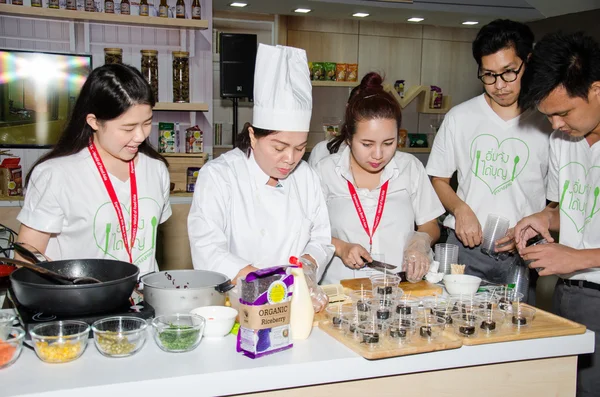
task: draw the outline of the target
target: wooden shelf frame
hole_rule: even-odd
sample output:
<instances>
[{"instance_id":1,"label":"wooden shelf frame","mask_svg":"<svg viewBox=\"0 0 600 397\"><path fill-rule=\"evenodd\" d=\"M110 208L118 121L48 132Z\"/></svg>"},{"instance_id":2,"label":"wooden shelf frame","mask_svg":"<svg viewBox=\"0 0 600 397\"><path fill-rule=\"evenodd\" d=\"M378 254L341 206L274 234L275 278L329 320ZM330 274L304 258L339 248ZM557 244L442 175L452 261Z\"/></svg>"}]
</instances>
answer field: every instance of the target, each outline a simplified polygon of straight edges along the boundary
<instances>
[{"instance_id":1,"label":"wooden shelf frame","mask_svg":"<svg viewBox=\"0 0 600 397\"><path fill-rule=\"evenodd\" d=\"M400 148L398 149L399 151L408 153L427 154L431 153L431 148L423 148L407 147L403 147L405 148Z\"/></svg>"},{"instance_id":2,"label":"wooden shelf frame","mask_svg":"<svg viewBox=\"0 0 600 397\"><path fill-rule=\"evenodd\" d=\"M209 112L209 107L208 103L183 103L161 102L157 102L152 110L157 111L178 111L187 112L192 111L205 112Z\"/></svg>"},{"instance_id":3,"label":"wooden shelf frame","mask_svg":"<svg viewBox=\"0 0 600 397\"><path fill-rule=\"evenodd\" d=\"M347 87L351 88L355 87L360 84L360 83L356 81L352 82L348 81L328 81L315 80L311 81L313 87Z\"/></svg>"},{"instance_id":4,"label":"wooden shelf frame","mask_svg":"<svg viewBox=\"0 0 600 397\"><path fill-rule=\"evenodd\" d=\"M114 24L137 25L159 28L186 29L203 30L208 29L208 20L202 20L166 18L133 15L109 14L105 13L80 11L61 9L53 9L38 7L21 6L8 4L0 4L0 14L5 14L32 18L42 18L71 21L93 22Z\"/></svg>"},{"instance_id":5,"label":"wooden shelf frame","mask_svg":"<svg viewBox=\"0 0 600 397\"><path fill-rule=\"evenodd\" d=\"M418 85L408 88L405 92L404 98L401 98L393 86L389 84L385 84L384 89L392 95L398 102L402 108L406 108L411 102L419 97L419 101L417 105L417 112L425 114L445 114L451 109L451 97L448 95L444 95L442 101L442 109L433 109L429 108L430 96L430 90L429 86Z\"/></svg>"}]
</instances>

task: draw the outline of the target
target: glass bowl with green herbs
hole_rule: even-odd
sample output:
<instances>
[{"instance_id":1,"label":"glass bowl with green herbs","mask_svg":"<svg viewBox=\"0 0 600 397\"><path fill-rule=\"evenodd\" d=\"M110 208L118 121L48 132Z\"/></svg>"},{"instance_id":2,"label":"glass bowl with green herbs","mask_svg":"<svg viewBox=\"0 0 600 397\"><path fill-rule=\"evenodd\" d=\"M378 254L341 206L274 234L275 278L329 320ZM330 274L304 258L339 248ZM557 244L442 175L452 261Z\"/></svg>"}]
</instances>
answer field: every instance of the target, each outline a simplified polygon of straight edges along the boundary
<instances>
[{"instance_id":1,"label":"glass bowl with green herbs","mask_svg":"<svg viewBox=\"0 0 600 397\"><path fill-rule=\"evenodd\" d=\"M194 350L199 344L202 338L206 321L202 316L191 314L173 314L156 317L152 322L154 340L161 349L167 352L188 352Z\"/></svg>"}]
</instances>

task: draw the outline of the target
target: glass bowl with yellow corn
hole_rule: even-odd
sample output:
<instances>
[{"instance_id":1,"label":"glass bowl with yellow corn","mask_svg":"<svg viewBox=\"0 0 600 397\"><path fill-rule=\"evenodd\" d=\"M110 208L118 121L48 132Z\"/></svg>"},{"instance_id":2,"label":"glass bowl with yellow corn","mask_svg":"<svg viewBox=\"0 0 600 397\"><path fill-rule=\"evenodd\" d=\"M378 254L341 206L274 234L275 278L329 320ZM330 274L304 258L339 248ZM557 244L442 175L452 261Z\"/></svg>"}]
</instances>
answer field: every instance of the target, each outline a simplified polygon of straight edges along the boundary
<instances>
[{"instance_id":1,"label":"glass bowl with yellow corn","mask_svg":"<svg viewBox=\"0 0 600 397\"><path fill-rule=\"evenodd\" d=\"M47 363L65 363L78 359L83 353L87 345L90 330L90 326L86 323L81 321L68 320L70 321L59 321L40 324L35 326L29 331L34 348L38 358Z\"/></svg>"}]
</instances>

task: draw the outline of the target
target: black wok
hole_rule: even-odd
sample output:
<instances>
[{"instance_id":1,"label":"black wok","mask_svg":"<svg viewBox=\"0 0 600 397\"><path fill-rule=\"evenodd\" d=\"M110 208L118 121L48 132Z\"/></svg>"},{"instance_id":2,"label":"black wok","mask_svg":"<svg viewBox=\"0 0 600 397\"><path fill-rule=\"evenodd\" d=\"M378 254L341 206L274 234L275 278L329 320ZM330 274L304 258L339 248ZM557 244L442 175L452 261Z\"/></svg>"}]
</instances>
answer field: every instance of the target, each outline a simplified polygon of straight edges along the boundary
<instances>
[{"instance_id":1,"label":"black wok","mask_svg":"<svg viewBox=\"0 0 600 397\"><path fill-rule=\"evenodd\" d=\"M57 284L55 280L45 277L26 268L20 268L10 274L10 281L15 297L20 304L29 309L46 313L61 315L78 315L102 313L121 308L127 302L136 285L139 273L138 267L126 262L102 259L72 259L37 263L38 265L51 270L55 272L75 277L94 277L102 282L97 284L83 284L63 285Z\"/></svg>"}]
</instances>

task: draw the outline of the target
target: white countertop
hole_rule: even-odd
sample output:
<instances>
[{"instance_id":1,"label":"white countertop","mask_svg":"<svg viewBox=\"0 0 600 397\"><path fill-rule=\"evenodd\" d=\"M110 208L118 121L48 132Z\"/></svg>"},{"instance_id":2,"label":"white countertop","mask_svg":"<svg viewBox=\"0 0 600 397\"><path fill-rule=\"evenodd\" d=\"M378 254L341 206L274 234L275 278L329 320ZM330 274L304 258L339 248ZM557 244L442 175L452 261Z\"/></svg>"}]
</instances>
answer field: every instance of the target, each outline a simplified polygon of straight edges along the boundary
<instances>
[{"instance_id":1,"label":"white countertop","mask_svg":"<svg viewBox=\"0 0 600 397\"><path fill-rule=\"evenodd\" d=\"M163 352L156 345L149 334L144 348L133 357L118 359L106 358L99 353L91 340L83 356L74 362L63 364L46 364L40 361L31 350L25 348L16 363L0 372L0 396L28 396L32 395L70 397L97 397L132 395L183 395L192 391L194 396L226 395L303 386L453 368L532 359L574 355L593 352L594 348L594 333L589 331L581 335L539 339L474 346L457 349L374 361L369 361L359 356L316 327L308 340L295 342L293 349L253 360L235 352L235 337L231 335L223 339L213 340L204 338L197 349L189 353L176 354Z\"/></svg>"}]
</instances>

